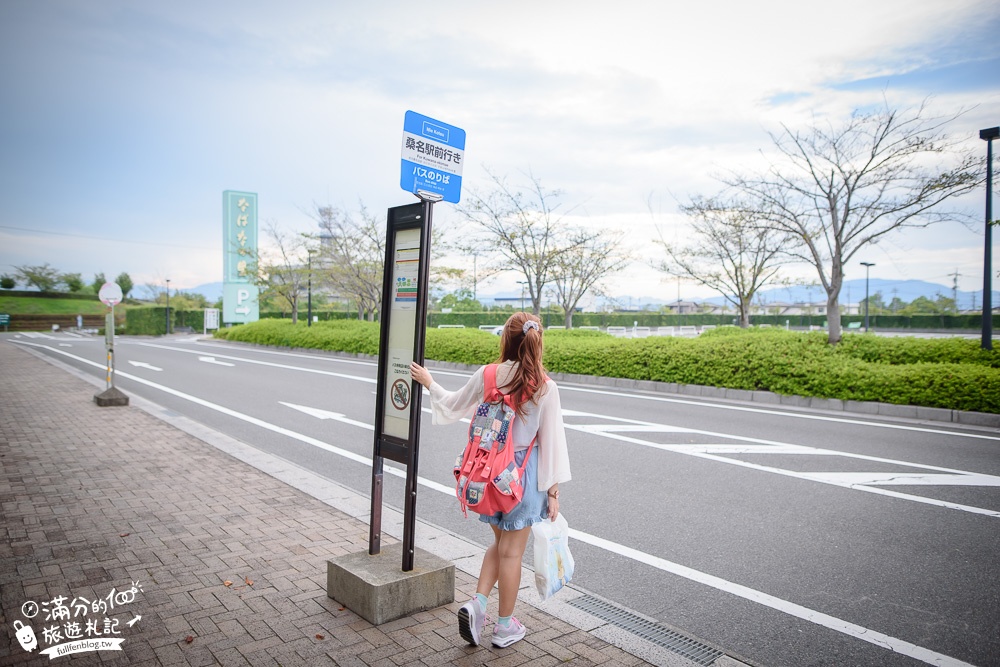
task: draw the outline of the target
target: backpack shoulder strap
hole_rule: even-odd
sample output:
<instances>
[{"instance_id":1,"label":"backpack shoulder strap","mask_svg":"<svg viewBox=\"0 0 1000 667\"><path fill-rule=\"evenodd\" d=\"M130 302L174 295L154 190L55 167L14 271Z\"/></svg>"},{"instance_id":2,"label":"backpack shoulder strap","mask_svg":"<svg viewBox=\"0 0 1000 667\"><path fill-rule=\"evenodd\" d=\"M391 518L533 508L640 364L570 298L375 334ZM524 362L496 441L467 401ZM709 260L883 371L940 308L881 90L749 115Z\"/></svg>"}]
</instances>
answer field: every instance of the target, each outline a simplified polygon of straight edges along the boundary
<instances>
[{"instance_id":1,"label":"backpack shoulder strap","mask_svg":"<svg viewBox=\"0 0 1000 667\"><path fill-rule=\"evenodd\" d=\"M484 373L484 387L483 402L492 402L496 400L496 395L500 393L496 383L497 367L496 363L485 366Z\"/></svg>"}]
</instances>

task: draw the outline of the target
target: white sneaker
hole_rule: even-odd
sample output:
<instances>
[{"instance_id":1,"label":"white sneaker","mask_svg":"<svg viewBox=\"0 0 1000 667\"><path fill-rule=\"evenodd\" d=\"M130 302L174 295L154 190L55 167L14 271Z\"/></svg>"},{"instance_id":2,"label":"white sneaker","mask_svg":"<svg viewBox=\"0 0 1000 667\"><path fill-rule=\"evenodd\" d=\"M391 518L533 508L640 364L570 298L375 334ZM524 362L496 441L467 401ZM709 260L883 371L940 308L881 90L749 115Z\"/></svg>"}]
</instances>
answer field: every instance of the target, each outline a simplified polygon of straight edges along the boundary
<instances>
[{"instance_id":1,"label":"white sneaker","mask_svg":"<svg viewBox=\"0 0 1000 667\"><path fill-rule=\"evenodd\" d=\"M480 641L485 627L486 619L486 612L480 608L478 600L474 599L462 606L458 612L459 630L460 636L472 645L480 646Z\"/></svg>"},{"instance_id":2,"label":"white sneaker","mask_svg":"<svg viewBox=\"0 0 1000 667\"><path fill-rule=\"evenodd\" d=\"M502 648L509 646L525 637L526 633L526 629L517 619L512 617L509 627L504 627L497 622L494 627L492 642L493 646Z\"/></svg>"}]
</instances>

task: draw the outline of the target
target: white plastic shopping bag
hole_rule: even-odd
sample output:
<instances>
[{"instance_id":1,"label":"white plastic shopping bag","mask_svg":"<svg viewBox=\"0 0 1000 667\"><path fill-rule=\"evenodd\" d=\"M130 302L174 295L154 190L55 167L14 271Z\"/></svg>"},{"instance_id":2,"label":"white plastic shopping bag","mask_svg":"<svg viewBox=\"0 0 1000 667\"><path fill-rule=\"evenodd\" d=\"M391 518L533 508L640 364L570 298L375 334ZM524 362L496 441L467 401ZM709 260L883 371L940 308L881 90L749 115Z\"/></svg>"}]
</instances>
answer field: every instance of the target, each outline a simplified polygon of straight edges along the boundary
<instances>
[{"instance_id":1,"label":"white plastic shopping bag","mask_svg":"<svg viewBox=\"0 0 1000 667\"><path fill-rule=\"evenodd\" d=\"M534 560L535 582L539 595L543 600L548 599L572 579L575 564L568 545L568 524L561 512L554 521L545 520L532 524L532 535L534 546Z\"/></svg>"}]
</instances>

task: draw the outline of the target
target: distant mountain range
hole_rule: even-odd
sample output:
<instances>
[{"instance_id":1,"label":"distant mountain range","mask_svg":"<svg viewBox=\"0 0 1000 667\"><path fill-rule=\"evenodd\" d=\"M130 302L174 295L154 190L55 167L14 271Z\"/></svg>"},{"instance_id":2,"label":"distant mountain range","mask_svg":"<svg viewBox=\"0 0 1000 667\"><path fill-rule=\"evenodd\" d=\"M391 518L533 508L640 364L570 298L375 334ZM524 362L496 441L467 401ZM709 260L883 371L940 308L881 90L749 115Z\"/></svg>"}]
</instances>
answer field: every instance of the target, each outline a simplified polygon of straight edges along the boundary
<instances>
[{"instance_id":1,"label":"distant mountain range","mask_svg":"<svg viewBox=\"0 0 1000 667\"><path fill-rule=\"evenodd\" d=\"M953 291L950 286L918 280L896 281L872 278L869 283L870 295L881 292L883 302L888 305L895 296L907 303L921 296L934 300L939 294L952 299ZM764 303L825 303L826 297L823 288L818 286L793 286L770 289L760 292L755 300ZM658 306L677 301L676 297L662 294L658 296L639 296L625 295L616 297L615 301L621 306L640 308L647 306ZM841 293L841 304L858 303L865 298L865 279L845 280ZM982 291L960 291L956 292L959 310L972 310L982 307ZM209 301L216 301L222 297L224 283L216 281L180 291L203 294ZM480 296L480 301L489 302L499 299L520 299L521 293L508 292ZM688 298L682 294L682 300L721 304L725 302L724 297L698 298ZM994 306L1000 305L1000 291L992 291L992 302Z\"/></svg>"},{"instance_id":2,"label":"distant mountain range","mask_svg":"<svg viewBox=\"0 0 1000 667\"><path fill-rule=\"evenodd\" d=\"M931 300L936 299L939 294L947 298L956 298L959 310L978 308L982 307L982 290L954 292L949 286L917 280L896 281L871 278L868 287L871 297L880 292L883 303L887 305L897 296L901 301L908 303L921 296ZM826 294L823 288L818 286L794 286L771 289L759 293L760 301L765 303L782 302L794 303L801 302L826 302ZM840 295L841 304L858 303L865 299L865 279L855 279L844 282ZM992 305L999 305L1000 292L992 291ZM724 301L724 297L715 297L704 301L720 304Z\"/></svg>"}]
</instances>

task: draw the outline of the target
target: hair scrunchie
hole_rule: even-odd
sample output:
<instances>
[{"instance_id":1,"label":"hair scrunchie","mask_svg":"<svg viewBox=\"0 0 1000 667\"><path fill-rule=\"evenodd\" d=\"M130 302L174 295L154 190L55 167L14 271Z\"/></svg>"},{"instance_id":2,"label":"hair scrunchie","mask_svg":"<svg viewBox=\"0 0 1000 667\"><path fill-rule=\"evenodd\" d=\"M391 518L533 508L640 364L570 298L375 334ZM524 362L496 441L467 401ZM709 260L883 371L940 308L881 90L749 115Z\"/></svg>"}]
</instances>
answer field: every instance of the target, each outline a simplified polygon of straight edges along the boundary
<instances>
[{"instance_id":1,"label":"hair scrunchie","mask_svg":"<svg viewBox=\"0 0 1000 667\"><path fill-rule=\"evenodd\" d=\"M531 328L539 332L541 331L540 327L538 323L532 320L527 320L524 324L522 328L522 332L525 336Z\"/></svg>"}]
</instances>

